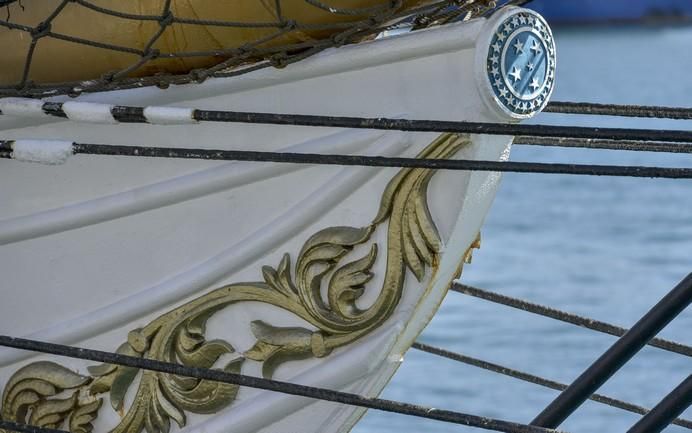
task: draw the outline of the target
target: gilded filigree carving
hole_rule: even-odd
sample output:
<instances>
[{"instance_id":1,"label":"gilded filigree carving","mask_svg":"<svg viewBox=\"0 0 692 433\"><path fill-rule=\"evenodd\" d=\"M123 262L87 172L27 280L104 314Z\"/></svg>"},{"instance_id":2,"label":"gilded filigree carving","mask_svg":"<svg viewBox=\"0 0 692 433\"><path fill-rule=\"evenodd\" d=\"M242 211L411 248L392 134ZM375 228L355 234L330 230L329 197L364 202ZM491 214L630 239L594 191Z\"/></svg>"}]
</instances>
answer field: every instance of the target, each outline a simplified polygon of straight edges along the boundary
<instances>
[{"instance_id":1,"label":"gilded filigree carving","mask_svg":"<svg viewBox=\"0 0 692 433\"><path fill-rule=\"evenodd\" d=\"M441 242L427 205L427 186L435 170L406 168L399 171L386 187L376 216L369 225L362 227L330 227L315 233L304 244L293 263L289 254L285 254L276 267L263 266L262 281L225 285L162 315L145 326L130 332L126 342L117 349L118 353L203 368L216 367L222 357L232 359L221 366L225 371L239 373L245 360L261 361L263 375L269 378L280 364L294 360L326 357L335 349L352 343L377 328L390 317L400 300L408 270L420 281L428 268L436 270ZM54 428L66 426L74 433L89 433L103 401L103 395L108 394L111 407L123 417L112 433L168 433L172 422L181 427L186 424L186 413L207 414L216 412L232 404L238 392L238 386L107 364L88 367L89 375L83 376L52 362L40 361L21 368L10 379L2 393L2 419ZM240 354L226 340L206 340L206 323L209 318L231 304L249 301L261 302L286 310L310 324L314 329L298 327L279 327L257 320L248 324L257 342L248 350ZM367 308L362 309L356 304L373 276L373 267L380 252L377 244L371 241L373 233L388 221L384 281L375 301ZM420 158L449 158L468 142L469 138L446 134L437 139L420 154ZM128 408L125 400L126 394L135 385L134 399ZM360 257L347 261L345 257L359 245ZM326 299L321 295L324 286L327 294Z\"/></svg>"}]
</instances>

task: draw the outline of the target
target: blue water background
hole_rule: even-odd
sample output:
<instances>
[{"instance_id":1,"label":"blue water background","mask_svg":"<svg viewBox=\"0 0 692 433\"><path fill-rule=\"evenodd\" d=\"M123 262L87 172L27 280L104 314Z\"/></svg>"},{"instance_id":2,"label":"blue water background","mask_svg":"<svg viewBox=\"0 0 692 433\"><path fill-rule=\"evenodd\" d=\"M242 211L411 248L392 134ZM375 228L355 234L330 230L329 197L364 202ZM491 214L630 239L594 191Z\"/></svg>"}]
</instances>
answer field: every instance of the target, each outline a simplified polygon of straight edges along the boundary
<instances>
[{"instance_id":1,"label":"blue water background","mask_svg":"<svg viewBox=\"0 0 692 433\"><path fill-rule=\"evenodd\" d=\"M464 282L624 326L630 326L692 270L692 180L661 180L555 175L506 174L483 230L482 249L475 253L473 263L464 269ZM587 28L556 31L558 55L557 86L552 100L692 106L692 28ZM612 337L450 292L435 317L419 340L564 382L570 382L615 341ZM401 368L383 394L385 398L527 423L558 394L554 391L410 349ZM608 395L651 407L692 372L692 359L654 348L646 348L599 391ZM511 157L515 161L569 162L632 165L692 166L692 156L629 152L598 151L516 146ZM560 427L572 433L625 432L640 416L589 401ZM357 433L478 432L482 430L371 410L353 431ZM692 129L692 122L683 121L541 114L532 122L646 128ZM662 336L692 345L692 313L689 309L664 330ZM678 433L689 431L680 427L669 427L665 432ZM684 414L692 419L692 409Z\"/></svg>"},{"instance_id":2,"label":"blue water background","mask_svg":"<svg viewBox=\"0 0 692 433\"><path fill-rule=\"evenodd\" d=\"M611 20L633 20L641 18L651 18L657 16L669 16L688 17L692 16L692 3L688 0L533 0L527 6L536 10L546 17L549 21L570 22L598 21Z\"/></svg>"}]
</instances>

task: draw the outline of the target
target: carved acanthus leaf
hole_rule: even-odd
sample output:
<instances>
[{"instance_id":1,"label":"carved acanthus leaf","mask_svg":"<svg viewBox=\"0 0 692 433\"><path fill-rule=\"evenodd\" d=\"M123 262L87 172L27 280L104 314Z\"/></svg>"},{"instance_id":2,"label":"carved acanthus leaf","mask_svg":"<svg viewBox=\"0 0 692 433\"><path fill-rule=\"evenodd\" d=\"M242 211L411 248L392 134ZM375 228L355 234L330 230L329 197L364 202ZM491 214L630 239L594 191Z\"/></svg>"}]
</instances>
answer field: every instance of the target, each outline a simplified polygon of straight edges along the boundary
<instances>
[{"instance_id":1,"label":"carved acanthus leaf","mask_svg":"<svg viewBox=\"0 0 692 433\"><path fill-rule=\"evenodd\" d=\"M332 227L322 230L314 235L306 242L297 259L296 274L299 286L312 289L310 294L316 300L322 301L319 292L322 276L331 271L338 261L354 247L367 241L372 233L372 226L360 228L348 227ZM320 303L320 307L325 307L324 303Z\"/></svg>"},{"instance_id":2,"label":"carved acanthus leaf","mask_svg":"<svg viewBox=\"0 0 692 433\"><path fill-rule=\"evenodd\" d=\"M93 399L92 401L81 403L78 406L71 415L69 423L69 429L71 433L90 433L93 429L92 421L96 419L99 410L102 404L102 399Z\"/></svg>"},{"instance_id":3,"label":"carved acanthus leaf","mask_svg":"<svg viewBox=\"0 0 692 433\"><path fill-rule=\"evenodd\" d=\"M258 342L252 348L244 353L246 357L263 363L262 368L263 376L267 378L272 377L275 370L282 363L292 360L298 360L321 355L313 352L312 343L316 333L305 328L295 327L275 327L261 321L252 321L251 330Z\"/></svg>"},{"instance_id":4,"label":"carved acanthus leaf","mask_svg":"<svg viewBox=\"0 0 692 433\"><path fill-rule=\"evenodd\" d=\"M121 410L124 402L125 394L134 380L139 370L137 368L125 366L120 366L112 364L102 364L88 367L90 374L95 377L90 386L90 393L95 395L110 392L110 401L112 408L116 411ZM116 353L129 356L141 357L141 354L134 350L129 343L124 343L116 349Z\"/></svg>"},{"instance_id":5,"label":"carved acanthus leaf","mask_svg":"<svg viewBox=\"0 0 692 433\"><path fill-rule=\"evenodd\" d=\"M335 271L330 280L328 288L328 293L329 307L333 310L346 317L355 317L363 312L356 305L356 301L364 292L366 283L372 279L373 275L371 270L377 256L377 244L373 244L368 254L361 258L352 262L346 264Z\"/></svg>"},{"instance_id":6,"label":"carved acanthus leaf","mask_svg":"<svg viewBox=\"0 0 692 433\"><path fill-rule=\"evenodd\" d=\"M2 404L2 419L49 428L58 428L78 405L79 392L78 388L83 387L91 381L90 377L80 375L55 363L47 361L40 361L28 365L20 369L15 373L7 384L3 393ZM57 397L65 391L73 391L66 397Z\"/></svg>"},{"instance_id":7,"label":"carved acanthus leaf","mask_svg":"<svg viewBox=\"0 0 692 433\"><path fill-rule=\"evenodd\" d=\"M288 254L284 254L276 270L270 266L262 266L262 272L265 282L272 288L277 291L282 293L288 297L295 298L297 294L297 290L292 281L290 269L290 257Z\"/></svg>"}]
</instances>

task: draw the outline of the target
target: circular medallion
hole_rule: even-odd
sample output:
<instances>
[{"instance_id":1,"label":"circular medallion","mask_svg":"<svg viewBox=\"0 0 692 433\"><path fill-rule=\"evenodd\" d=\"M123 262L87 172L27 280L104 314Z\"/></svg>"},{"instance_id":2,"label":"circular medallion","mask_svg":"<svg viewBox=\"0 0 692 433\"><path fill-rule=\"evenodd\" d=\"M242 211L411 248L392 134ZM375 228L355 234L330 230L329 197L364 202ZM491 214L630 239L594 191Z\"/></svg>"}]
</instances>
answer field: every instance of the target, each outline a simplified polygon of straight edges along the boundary
<instances>
[{"instance_id":1,"label":"circular medallion","mask_svg":"<svg viewBox=\"0 0 692 433\"><path fill-rule=\"evenodd\" d=\"M487 76L496 99L504 109L516 117L528 117L541 110L546 104L554 86L555 70L555 48L552 33L545 21L537 14L524 10L508 17L499 25L491 40L487 58Z\"/></svg>"}]
</instances>

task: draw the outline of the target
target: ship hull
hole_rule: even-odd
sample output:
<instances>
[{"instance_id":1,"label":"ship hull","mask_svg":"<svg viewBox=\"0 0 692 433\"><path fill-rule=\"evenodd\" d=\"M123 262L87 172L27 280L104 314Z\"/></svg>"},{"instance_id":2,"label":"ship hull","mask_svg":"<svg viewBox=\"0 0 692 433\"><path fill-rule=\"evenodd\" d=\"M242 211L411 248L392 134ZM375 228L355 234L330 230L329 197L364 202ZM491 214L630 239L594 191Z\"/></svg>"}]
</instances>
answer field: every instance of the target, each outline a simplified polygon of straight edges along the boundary
<instances>
[{"instance_id":1,"label":"ship hull","mask_svg":"<svg viewBox=\"0 0 692 433\"><path fill-rule=\"evenodd\" d=\"M58 167L0 159L0 179L3 183L0 214L0 268L5 280L0 328L7 334L213 368L373 396L379 393L400 364L407 349L429 321L475 247L479 247L479 232L501 178L499 173L363 167L342 167L252 162L227 162L76 155ZM169 105L217 110L510 122L526 114L508 115L486 81L488 47L500 24L518 10L511 9L488 20L482 19L326 52L282 70L262 70L231 79L213 79L198 85L175 86L165 90L149 88L85 95L79 101L127 105ZM39 394L32 407L46 407L57 394L74 399L55 427L87 413L95 432L181 429L192 432L335 432L348 431L363 413L362 409L246 388L180 381L170 376L4 349L0 351L0 384L4 384L3 419L23 421L17 389L44 381L52 384L55 394ZM38 119L1 116L0 125L4 139L43 139L112 144L505 161L509 156L512 137L208 123L188 125L95 124L47 117Z\"/></svg>"}]
</instances>

